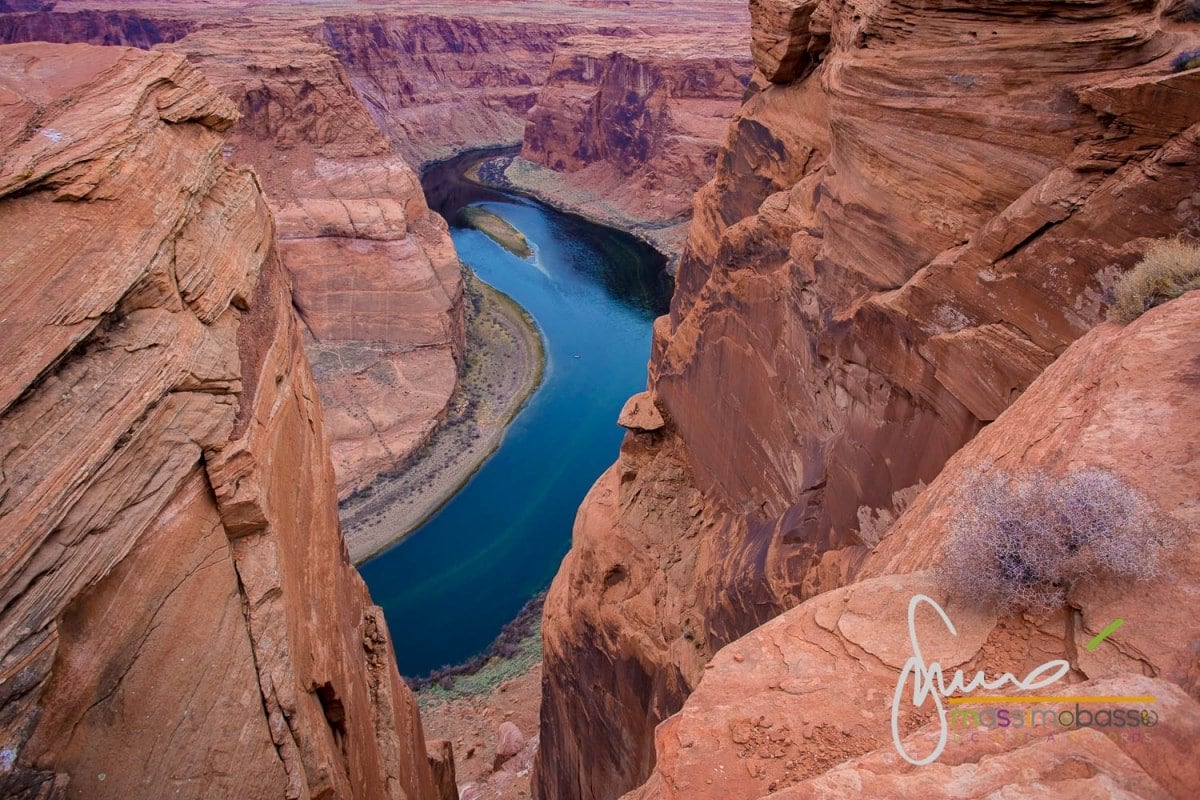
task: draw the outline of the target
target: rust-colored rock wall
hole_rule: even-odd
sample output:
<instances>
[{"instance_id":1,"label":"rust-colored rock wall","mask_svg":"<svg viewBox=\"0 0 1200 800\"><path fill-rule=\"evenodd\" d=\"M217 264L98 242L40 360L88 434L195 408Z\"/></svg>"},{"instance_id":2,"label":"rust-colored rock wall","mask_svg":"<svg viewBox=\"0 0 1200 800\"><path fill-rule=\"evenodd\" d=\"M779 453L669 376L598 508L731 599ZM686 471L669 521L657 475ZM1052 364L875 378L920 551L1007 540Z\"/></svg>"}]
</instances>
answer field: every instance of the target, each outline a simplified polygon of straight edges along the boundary
<instances>
[{"instance_id":1,"label":"rust-colored rock wall","mask_svg":"<svg viewBox=\"0 0 1200 800\"><path fill-rule=\"evenodd\" d=\"M0 42L10 43L36 41L59 43L84 43L96 45L115 45L148 48L161 43L174 41L186 35L196 27L193 21L174 18L160 18L135 11L105 11L88 9L68 12L52 12L51 8L25 8L13 7L10 1L8 9L0 2L0 13L28 11L38 13L13 13L0 17Z\"/></svg>"},{"instance_id":2,"label":"rust-colored rock wall","mask_svg":"<svg viewBox=\"0 0 1200 800\"><path fill-rule=\"evenodd\" d=\"M445 222L428 208L415 172L398 156L354 89L337 55L317 39L309 23L258 21L207 27L169 46L185 55L239 104L242 119L229 136L229 155L254 165L261 177L279 224L279 250L292 281L293 301L308 334L306 344L326 411L339 493L343 497L405 461L435 430L457 385L458 368L465 342L463 288L459 264Z\"/></svg>"},{"instance_id":3,"label":"rust-colored rock wall","mask_svg":"<svg viewBox=\"0 0 1200 800\"><path fill-rule=\"evenodd\" d=\"M326 17L322 36L339 54L355 86L385 130L389 131L405 160L418 165L463 149L520 141L524 127L524 119L548 73L556 42L581 28L578 24L522 19L510 20L466 15L382 14Z\"/></svg>"},{"instance_id":4,"label":"rust-colored rock wall","mask_svg":"<svg viewBox=\"0 0 1200 800\"><path fill-rule=\"evenodd\" d=\"M681 712L658 728L656 773L629 800L833 797L850 787L869 797L983 798L1005 786L1023 796L1191 798L1200 787L1200 768L1183 754L1200 726L1200 673L1194 653L1200 626L1185 599L1200 591L1200 513L1195 496L1200 480L1197 379L1200 375L1200 292L1192 292L1148 313L1127 327L1105 323L1071 346L1014 404L950 460L936 480L883 535L852 585L822 593L751 632L719 652ZM1071 590L1067 607L1049 614L997 614L970 603L971 586L959 586L953 596L930 577L949 538L950 519L972 503L971 473L988 465L1014 473L1033 468L1057 475L1071 469L1102 468L1142 494L1180 532L1161 575L1143 582L1098 575ZM957 628L956 638L927 607L916 616L924 662L991 676L1007 670L1021 677L1049 659L1064 658L1071 668L1066 680L1044 691L1052 695L1153 696L1157 724L1140 731L1044 726L1019 731L977 726L967 732L950 717L948 747L935 764L914 769L898 759L890 734L891 701L904 664L912 654L906 617L910 598L919 592L938 600ZM922 714L901 713L905 748L914 758L933 753L940 725L928 700ZM1085 646L1111 619L1125 622L1097 648Z\"/></svg>"},{"instance_id":5,"label":"rust-colored rock wall","mask_svg":"<svg viewBox=\"0 0 1200 800\"><path fill-rule=\"evenodd\" d=\"M725 31L702 30L619 37L588 35L569 38L559 43L550 72L526 123L521 158L559 173L563 188L581 195L580 206L595 215L604 215L598 205L610 206L620 214L661 227L674 224L684 237L693 194L714 171L718 146L744 95L752 66L745 45Z\"/></svg>"},{"instance_id":6,"label":"rust-colored rock wall","mask_svg":"<svg viewBox=\"0 0 1200 800\"><path fill-rule=\"evenodd\" d=\"M580 510L572 548L546 601L543 740L534 782L540 798L613 798L641 783L653 762L652 731L695 686L714 651L800 601L848 582L877 540L880 521L896 514L980 428L997 417L1058 354L1100 320L1106 288L1152 238L1200 230L1195 187L1200 166L1200 72L1172 73L1172 58L1200 43L1200 28L1184 19L1183 5L1098 0L1069 7L1051 3L905 3L790 3L807 13L767 14L754 3L758 90L743 105L718 156L716 178L700 192L670 316L657 323L649 389L667 424L661 431L631 434L617 463L601 478Z\"/></svg>"},{"instance_id":7,"label":"rust-colored rock wall","mask_svg":"<svg viewBox=\"0 0 1200 800\"><path fill-rule=\"evenodd\" d=\"M434 797L416 705L398 675L382 617L347 558L336 518L336 493L321 409L275 244L272 218L254 172L228 167L221 154L236 109L178 55L125 49L42 45L0 47L3 158L0 162L0 346L7 369L0 393L0 681L4 759L0 795L36 797Z\"/></svg>"},{"instance_id":8,"label":"rust-colored rock wall","mask_svg":"<svg viewBox=\"0 0 1200 800\"><path fill-rule=\"evenodd\" d=\"M256 168L280 226L280 254L292 280L294 301L307 330L306 344L325 406L340 494L343 498L401 464L433 434L454 391L465 338L462 282L457 259L445 223L428 209L416 174L399 156L355 89L337 54L323 42L320 18L216 16L200 9L85 10L0 17L0 41L44 40L160 47L184 54L236 102L241 117L228 138L226 154Z\"/></svg>"}]
</instances>

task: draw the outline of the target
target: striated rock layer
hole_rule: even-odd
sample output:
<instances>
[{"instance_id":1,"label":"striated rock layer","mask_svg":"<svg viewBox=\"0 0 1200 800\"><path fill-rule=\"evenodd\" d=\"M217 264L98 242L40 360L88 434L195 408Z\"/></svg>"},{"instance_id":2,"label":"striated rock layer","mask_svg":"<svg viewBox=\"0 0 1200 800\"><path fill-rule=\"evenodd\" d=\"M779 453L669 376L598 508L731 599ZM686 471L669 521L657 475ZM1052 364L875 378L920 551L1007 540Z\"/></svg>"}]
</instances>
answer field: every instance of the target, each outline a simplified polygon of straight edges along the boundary
<instances>
[{"instance_id":1,"label":"striated rock layer","mask_svg":"<svg viewBox=\"0 0 1200 800\"><path fill-rule=\"evenodd\" d=\"M741 6L740 0L718 0L661 7L649 20L637 10L566 2L535 8L523 3L463 5L438 1L385 12L338 0L306 6L283 2L239 5L70 0L49 12L0 14L0 41L81 42L163 48L188 55L238 105L242 118L231 133L228 152L257 169L280 225L280 254L292 280L318 385L326 410L341 498L403 465L429 438L443 419L456 384L465 341L462 281L446 226L428 209L411 166L466 148L518 142L560 40L583 31L620 44L635 36L630 23L650 23L674 31L652 39L682 54L680 29L696 18L708 26ZM740 89L707 54L677 65L661 64L649 94L635 104L654 108L652 163L659 172L657 195L629 194L634 206L667 203L667 218L676 219L716 145L716 127L731 114ZM625 174L603 165L583 178L591 190L600 176L608 187L627 182ZM704 63L703 89L682 76ZM669 247L678 249L684 226L674 224ZM719 114L702 97L720 95ZM606 165L624 155L605 151Z\"/></svg>"},{"instance_id":2,"label":"striated rock layer","mask_svg":"<svg viewBox=\"0 0 1200 800\"><path fill-rule=\"evenodd\" d=\"M185 7L173 10L76 10L50 13L0 16L0 41L45 40L160 47L183 53L239 105L240 120L229 135L227 154L256 167L280 225L280 254L292 280L294 302L306 327L308 352L326 409L340 496L345 497L401 464L428 440L443 417L454 390L465 340L462 278L445 222L427 208L416 174L393 150L393 146L354 87L337 53L322 41L321 18L284 16L248 17L214 15L211 10Z\"/></svg>"},{"instance_id":3,"label":"striated rock layer","mask_svg":"<svg viewBox=\"0 0 1200 800\"><path fill-rule=\"evenodd\" d=\"M293 301L308 334L307 348L324 406L341 497L370 484L378 474L395 469L427 441L443 417L454 390L465 341L463 287L459 263L445 222L428 208L416 173L398 156L352 86L336 53L290 22L270 25L257 21L203 29L168 46L184 54L238 103L242 118L230 135L228 154L253 165L261 176L279 226L279 252L292 280Z\"/></svg>"},{"instance_id":4,"label":"striated rock layer","mask_svg":"<svg viewBox=\"0 0 1200 800\"><path fill-rule=\"evenodd\" d=\"M397 672L385 622L347 558L337 523L335 487L320 405L275 244L272 218L254 172L228 167L221 153L237 109L178 55L126 49L37 44L0 47L0 153L0 350L7 369L0 390L0 702L0 793L5 796L111 798L147 797L433 798L434 791L415 702Z\"/></svg>"},{"instance_id":5,"label":"striated rock layer","mask_svg":"<svg viewBox=\"0 0 1200 800\"><path fill-rule=\"evenodd\" d=\"M715 651L787 609L852 580L887 525L983 425L996 419L1063 350L1101 319L1106 289L1154 237L1200 232L1200 71L1173 73L1172 58L1200 45L1200 30L1183 2L990 3L826 2L752 3L757 76L718 156L716 177L699 193L670 316L657 323L648 394L666 425L628 436L619 460L597 483L578 514L573 546L546 600L543 736L534 785L540 798L613 798L641 784L655 763L653 728L681 706Z\"/></svg>"},{"instance_id":6,"label":"striated rock layer","mask_svg":"<svg viewBox=\"0 0 1200 800\"><path fill-rule=\"evenodd\" d=\"M413 14L339 15L323 19L321 37L339 53L349 72L355 88L394 140L400 153L414 164L421 164L466 149L520 141L526 116L547 76L556 41L582 29L579 23L552 21L553 17L514 19L466 15L461 8L452 15Z\"/></svg>"},{"instance_id":7,"label":"striated rock layer","mask_svg":"<svg viewBox=\"0 0 1200 800\"><path fill-rule=\"evenodd\" d=\"M693 194L714 171L718 145L745 92L751 69L748 47L725 31L702 30L616 39L602 36L578 36L560 42L547 80L525 127L520 163L508 170L514 181L555 197L562 195L590 214L623 222L622 227L640 229L663 249L679 254L686 232ZM546 168L525 177L532 164Z\"/></svg>"},{"instance_id":8,"label":"striated rock layer","mask_svg":"<svg viewBox=\"0 0 1200 800\"><path fill-rule=\"evenodd\" d=\"M1194 488L1200 484L1200 439L1195 422L1200 411L1200 291L1149 312L1127 328L1107 323L1076 342L1001 416L951 459L936 480L884 534L851 585L813 597L720 650L681 712L658 728L656 773L629 800L759 798L817 798L837 796L967 798L993 797L1002 787L1021 796L1191 798L1200 788L1200 765L1184 754L1200 731L1200 667L1194 658L1200 627L1190 601L1200 594L1200 509ZM948 522L970 500L970 473L984 464L1015 472L1031 468L1055 473L1078 467L1103 468L1142 494L1182 532L1165 572L1149 582L1091 579L1070 592L1066 609L1041 617L1019 614L1002 617L970 603L968 585L952 598L929 575L949 537ZM1067 680L1042 692L1051 695L1151 696L1158 724L1138 730L1092 727L966 728L949 717L949 744L935 764L918 768L900 762L891 739L890 705L901 670L911 654L907 618L909 598L921 592L940 602L958 630L953 638L930 608L919 610L917 634L926 664L938 660L946 670L1024 675L1048 659L1065 658L1072 666ZM904 746L916 758L934 752L940 726L928 702L923 714L901 713ZM1125 623L1093 651L1086 644L1115 617ZM1050 707L1075 713L1073 702Z\"/></svg>"}]
</instances>

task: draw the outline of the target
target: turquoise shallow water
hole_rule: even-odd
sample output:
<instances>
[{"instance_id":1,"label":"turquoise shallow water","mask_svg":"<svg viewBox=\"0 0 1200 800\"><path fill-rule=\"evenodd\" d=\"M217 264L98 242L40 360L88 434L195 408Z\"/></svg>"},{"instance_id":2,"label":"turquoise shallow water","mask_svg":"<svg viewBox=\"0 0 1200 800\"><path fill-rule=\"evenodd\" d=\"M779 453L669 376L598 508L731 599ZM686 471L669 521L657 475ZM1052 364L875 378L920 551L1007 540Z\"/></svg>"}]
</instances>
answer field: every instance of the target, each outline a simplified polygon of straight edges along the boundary
<instances>
[{"instance_id":1,"label":"turquoise shallow water","mask_svg":"<svg viewBox=\"0 0 1200 800\"><path fill-rule=\"evenodd\" d=\"M467 190L440 207L450 220L464 201L478 204L507 220L527 237L535 252L531 260L514 257L477 230L456 228L451 231L461 258L483 280L514 298L535 320L543 335L547 358L544 382L509 428L499 449L449 502L412 535L360 567L374 598L392 623L392 636L401 673L416 676L466 660L485 649L527 602L548 585L568 549L576 509L592 483L615 460L623 432L614 422L627 396L644 389L653 318L665 312L669 291L659 255L634 239L520 197Z\"/></svg>"}]
</instances>

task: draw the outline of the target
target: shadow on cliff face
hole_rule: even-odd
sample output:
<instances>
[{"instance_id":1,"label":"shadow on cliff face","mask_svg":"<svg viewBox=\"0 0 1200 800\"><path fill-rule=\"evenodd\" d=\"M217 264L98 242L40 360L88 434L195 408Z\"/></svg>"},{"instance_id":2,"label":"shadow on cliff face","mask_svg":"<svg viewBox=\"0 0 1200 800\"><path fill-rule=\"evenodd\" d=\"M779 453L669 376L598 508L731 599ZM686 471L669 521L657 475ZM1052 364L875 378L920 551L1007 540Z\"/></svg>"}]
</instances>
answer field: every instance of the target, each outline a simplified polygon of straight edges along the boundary
<instances>
[{"instance_id":1,"label":"shadow on cliff face","mask_svg":"<svg viewBox=\"0 0 1200 800\"><path fill-rule=\"evenodd\" d=\"M174 42L188 35L198 26L193 22L181 19L152 18L134 12L116 11L97 11L55 12L44 8L30 12L0 16L0 42L5 44L40 41L62 44L78 43L125 46L147 49L159 44ZM18 2L15 8L11 0L7 3L0 2L0 13L11 11L23 11Z\"/></svg>"}]
</instances>

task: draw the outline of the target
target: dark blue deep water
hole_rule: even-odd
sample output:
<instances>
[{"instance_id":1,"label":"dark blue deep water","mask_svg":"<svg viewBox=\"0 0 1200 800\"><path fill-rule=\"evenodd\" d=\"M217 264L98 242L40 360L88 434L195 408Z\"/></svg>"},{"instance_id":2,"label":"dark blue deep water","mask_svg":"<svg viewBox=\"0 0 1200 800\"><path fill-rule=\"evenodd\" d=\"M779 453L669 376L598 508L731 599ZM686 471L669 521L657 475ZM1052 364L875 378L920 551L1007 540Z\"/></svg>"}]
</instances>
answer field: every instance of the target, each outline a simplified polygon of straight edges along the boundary
<instances>
[{"instance_id":1,"label":"dark blue deep water","mask_svg":"<svg viewBox=\"0 0 1200 800\"><path fill-rule=\"evenodd\" d=\"M594 480L615 460L623 432L614 422L627 396L644 389L653 318L665 311L669 293L661 256L632 238L520 197L472 188L458 177L469 161L461 158L426 173L424 180L432 203L453 223L463 204L479 204L510 222L526 236L535 252L528 261L512 255L477 230L455 227L452 232L461 260L483 280L515 299L534 318L543 335L547 359L544 382L512 424L498 450L451 500L412 535L360 567L375 602L382 606L389 621L401 673L416 677L446 665L460 663L487 648L500 631L533 596L547 587L569 547L575 511Z\"/></svg>"}]
</instances>

